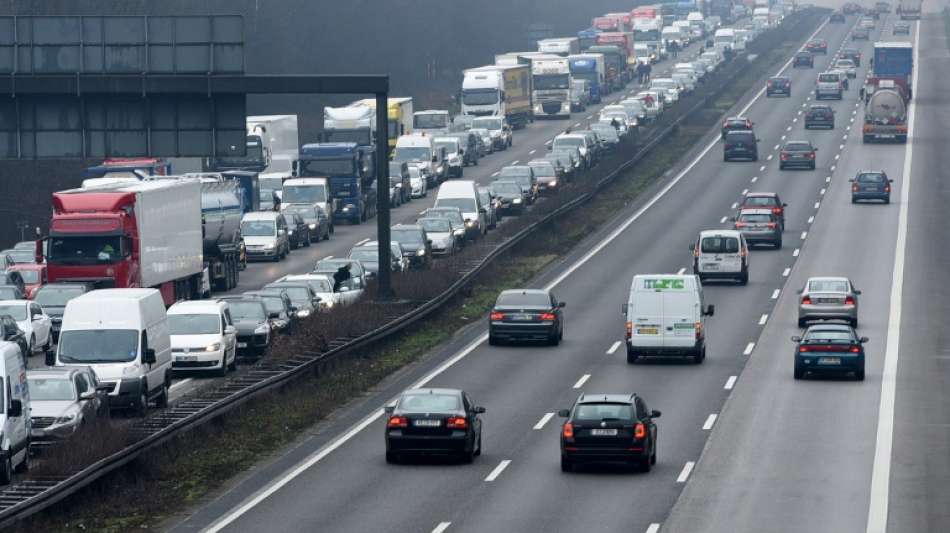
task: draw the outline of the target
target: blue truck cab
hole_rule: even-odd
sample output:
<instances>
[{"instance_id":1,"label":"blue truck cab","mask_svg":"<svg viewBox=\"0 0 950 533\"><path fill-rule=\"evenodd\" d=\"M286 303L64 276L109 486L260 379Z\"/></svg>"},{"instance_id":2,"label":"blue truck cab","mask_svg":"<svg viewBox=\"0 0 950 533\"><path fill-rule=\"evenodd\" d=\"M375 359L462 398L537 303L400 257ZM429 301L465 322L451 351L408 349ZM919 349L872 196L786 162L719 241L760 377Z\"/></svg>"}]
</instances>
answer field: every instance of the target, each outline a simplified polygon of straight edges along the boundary
<instances>
[{"instance_id":1,"label":"blue truck cab","mask_svg":"<svg viewBox=\"0 0 950 533\"><path fill-rule=\"evenodd\" d=\"M328 178L333 204L333 220L358 224L376 215L376 188L375 149L370 146L360 146L355 142L308 143L301 147L299 158L295 165L297 177L324 177Z\"/></svg>"},{"instance_id":2,"label":"blue truck cab","mask_svg":"<svg viewBox=\"0 0 950 533\"><path fill-rule=\"evenodd\" d=\"M605 87L602 85L603 79L602 73L598 72L597 66L598 66L597 60L591 55L573 55L568 57L571 76L575 79L587 80L590 88L590 94L591 102L597 104L601 103L603 94Z\"/></svg>"},{"instance_id":3,"label":"blue truck cab","mask_svg":"<svg viewBox=\"0 0 950 533\"><path fill-rule=\"evenodd\" d=\"M581 51L586 51L591 47L596 45L596 40L600 30L591 26L590 28L578 32L577 36L579 40L579 46Z\"/></svg>"}]
</instances>

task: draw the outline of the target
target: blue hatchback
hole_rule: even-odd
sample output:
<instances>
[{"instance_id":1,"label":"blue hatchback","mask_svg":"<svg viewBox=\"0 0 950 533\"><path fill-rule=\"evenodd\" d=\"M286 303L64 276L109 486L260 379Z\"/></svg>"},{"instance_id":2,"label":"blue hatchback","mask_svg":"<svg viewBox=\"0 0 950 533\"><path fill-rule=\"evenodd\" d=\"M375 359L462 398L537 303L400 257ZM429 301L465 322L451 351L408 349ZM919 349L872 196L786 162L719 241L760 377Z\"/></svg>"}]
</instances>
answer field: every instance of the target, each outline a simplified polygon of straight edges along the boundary
<instances>
[{"instance_id":1,"label":"blue hatchback","mask_svg":"<svg viewBox=\"0 0 950 533\"><path fill-rule=\"evenodd\" d=\"M867 337L858 337L854 329L847 324L825 324L809 326L802 336L794 336L791 340L797 343L794 366L794 376L795 380L804 378L807 373L844 375L853 373L857 381L865 380L865 354L863 344L869 341Z\"/></svg>"},{"instance_id":2,"label":"blue hatchback","mask_svg":"<svg viewBox=\"0 0 950 533\"><path fill-rule=\"evenodd\" d=\"M853 204L859 201L875 200L879 200L886 204L890 203L891 185L893 180L888 178L886 174L882 171L860 171L856 177L850 180L852 184L851 191L851 200Z\"/></svg>"}]
</instances>

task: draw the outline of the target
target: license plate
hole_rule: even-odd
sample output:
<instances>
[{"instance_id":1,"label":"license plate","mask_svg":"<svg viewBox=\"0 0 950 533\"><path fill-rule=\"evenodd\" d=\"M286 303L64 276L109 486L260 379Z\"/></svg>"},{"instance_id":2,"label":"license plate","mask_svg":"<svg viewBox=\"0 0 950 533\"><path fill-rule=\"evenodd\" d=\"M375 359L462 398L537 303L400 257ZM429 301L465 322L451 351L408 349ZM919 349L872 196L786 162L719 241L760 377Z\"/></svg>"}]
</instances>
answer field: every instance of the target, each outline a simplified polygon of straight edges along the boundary
<instances>
[{"instance_id":1,"label":"license plate","mask_svg":"<svg viewBox=\"0 0 950 533\"><path fill-rule=\"evenodd\" d=\"M841 359L837 357L820 357L817 361L819 365L841 365Z\"/></svg>"},{"instance_id":2,"label":"license plate","mask_svg":"<svg viewBox=\"0 0 950 533\"><path fill-rule=\"evenodd\" d=\"M816 299L817 302L823 304L836 304L840 303L838 299L830 298L820 298Z\"/></svg>"},{"instance_id":3,"label":"license plate","mask_svg":"<svg viewBox=\"0 0 950 533\"><path fill-rule=\"evenodd\" d=\"M599 428L595 429L591 429L591 436L616 436L619 430L615 429L602 429Z\"/></svg>"},{"instance_id":4,"label":"license plate","mask_svg":"<svg viewBox=\"0 0 950 533\"><path fill-rule=\"evenodd\" d=\"M532 320L532 315L528 314L515 314L511 315L511 320L516 321L527 321Z\"/></svg>"},{"instance_id":5,"label":"license plate","mask_svg":"<svg viewBox=\"0 0 950 533\"><path fill-rule=\"evenodd\" d=\"M193 362L197 361L197 356L187 355L179 355L175 357L177 361L186 362Z\"/></svg>"},{"instance_id":6,"label":"license plate","mask_svg":"<svg viewBox=\"0 0 950 533\"><path fill-rule=\"evenodd\" d=\"M893 138L896 136L892 134L878 134L878 137L881 138Z\"/></svg>"},{"instance_id":7,"label":"license plate","mask_svg":"<svg viewBox=\"0 0 950 533\"><path fill-rule=\"evenodd\" d=\"M237 345L238 348L246 348L248 345L248 343L238 342Z\"/></svg>"},{"instance_id":8,"label":"license plate","mask_svg":"<svg viewBox=\"0 0 950 533\"><path fill-rule=\"evenodd\" d=\"M717 263L704 263L703 268L706 270L719 270L719 264Z\"/></svg>"},{"instance_id":9,"label":"license plate","mask_svg":"<svg viewBox=\"0 0 950 533\"><path fill-rule=\"evenodd\" d=\"M421 419L414 421L414 426L419 427L437 427L441 426L441 420L435 419Z\"/></svg>"},{"instance_id":10,"label":"license plate","mask_svg":"<svg viewBox=\"0 0 950 533\"><path fill-rule=\"evenodd\" d=\"M657 335L658 333L658 329L656 328L637 328L637 334L642 335Z\"/></svg>"}]
</instances>

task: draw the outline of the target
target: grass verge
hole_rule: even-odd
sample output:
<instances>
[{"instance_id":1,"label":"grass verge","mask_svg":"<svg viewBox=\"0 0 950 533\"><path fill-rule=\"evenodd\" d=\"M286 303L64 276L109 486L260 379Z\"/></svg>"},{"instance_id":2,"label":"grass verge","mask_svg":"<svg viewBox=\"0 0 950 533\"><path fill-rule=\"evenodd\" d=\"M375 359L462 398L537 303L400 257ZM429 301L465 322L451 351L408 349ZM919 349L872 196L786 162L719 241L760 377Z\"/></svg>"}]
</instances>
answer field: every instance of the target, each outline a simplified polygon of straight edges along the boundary
<instances>
[{"instance_id":1,"label":"grass verge","mask_svg":"<svg viewBox=\"0 0 950 533\"><path fill-rule=\"evenodd\" d=\"M501 289L525 284L632 201L663 176L741 96L775 64L796 49L800 35L765 51L737 74L723 92L675 130L663 144L664 149L653 151L630 171L600 192L591 202L541 229L530 239L487 268L466 294L458 296L430 319L341 361L330 373L305 377L281 390L230 412L227 416L191 432L95 483L91 487L21 524L17 531L89 531L116 532L159 527L173 512L194 505L264 457L280 450L344 403L365 393L397 370L420 359L433 348L450 338L459 328L482 319Z\"/></svg>"}]
</instances>

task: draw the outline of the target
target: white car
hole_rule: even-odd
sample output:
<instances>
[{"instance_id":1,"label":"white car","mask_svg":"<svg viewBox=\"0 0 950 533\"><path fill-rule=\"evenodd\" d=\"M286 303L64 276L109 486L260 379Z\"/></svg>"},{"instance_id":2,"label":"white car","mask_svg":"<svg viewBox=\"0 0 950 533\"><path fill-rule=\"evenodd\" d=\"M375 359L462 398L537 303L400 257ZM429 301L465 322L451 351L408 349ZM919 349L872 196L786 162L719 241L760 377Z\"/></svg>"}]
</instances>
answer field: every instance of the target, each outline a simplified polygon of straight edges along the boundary
<instances>
[{"instance_id":1,"label":"white car","mask_svg":"<svg viewBox=\"0 0 950 533\"><path fill-rule=\"evenodd\" d=\"M172 352L172 369L192 371L211 370L222 376L226 375L227 371L236 369L237 329L233 324L226 302L210 300L196 300L176 303L167 310L167 316Z\"/></svg>"},{"instance_id":2,"label":"white car","mask_svg":"<svg viewBox=\"0 0 950 533\"><path fill-rule=\"evenodd\" d=\"M678 83L683 89L686 93L690 93L694 91L696 86L696 82L694 78L689 74L685 72L674 72L672 75L672 79Z\"/></svg>"},{"instance_id":3,"label":"white car","mask_svg":"<svg viewBox=\"0 0 950 533\"><path fill-rule=\"evenodd\" d=\"M409 167L411 194L411 198L421 198L427 196L428 192L428 181L423 172L423 167L418 166L410 163Z\"/></svg>"},{"instance_id":4,"label":"white car","mask_svg":"<svg viewBox=\"0 0 950 533\"><path fill-rule=\"evenodd\" d=\"M27 356L34 354L38 347L45 353L51 351L52 339L51 334L52 320L42 309L38 303L26 300L2 300L0 304L0 315L9 315L16 321L19 328L24 332L30 352Z\"/></svg>"},{"instance_id":5,"label":"white car","mask_svg":"<svg viewBox=\"0 0 950 533\"><path fill-rule=\"evenodd\" d=\"M644 102L635 98L626 98L618 103L625 108L628 114L636 117L638 124L646 121L647 115L646 108Z\"/></svg>"},{"instance_id":6,"label":"white car","mask_svg":"<svg viewBox=\"0 0 950 533\"><path fill-rule=\"evenodd\" d=\"M644 91L636 94L636 99L640 100L644 105L647 120L655 120L662 112L662 106L659 101L657 94L649 91Z\"/></svg>"},{"instance_id":7,"label":"white car","mask_svg":"<svg viewBox=\"0 0 950 533\"><path fill-rule=\"evenodd\" d=\"M838 59L834 65L834 69L836 70L845 71L847 78L856 78L857 72L857 67L852 59Z\"/></svg>"},{"instance_id":8,"label":"white car","mask_svg":"<svg viewBox=\"0 0 950 533\"><path fill-rule=\"evenodd\" d=\"M619 122L618 133L620 136L625 135L630 129L627 124L629 117L626 112L616 111L612 111L608 112L601 112L598 117L598 123L611 125L615 119L618 124Z\"/></svg>"},{"instance_id":9,"label":"white car","mask_svg":"<svg viewBox=\"0 0 950 533\"><path fill-rule=\"evenodd\" d=\"M301 275L287 275L276 281L279 282L303 282L310 286L318 298L320 298L319 307L320 310L330 310L342 303L340 293L333 293L333 280L326 275L318 274L303 274Z\"/></svg>"},{"instance_id":10,"label":"white car","mask_svg":"<svg viewBox=\"0 0 950 533\"><path fill-rule=\"evenodd\" d=\"M655 78L651 81L650 88L651 90L660 91L665 91L667 98L667 106L671 106L677 102L680 96L680 91L678 83L673 78Z\"/></svg>"}]
</instances>

